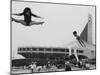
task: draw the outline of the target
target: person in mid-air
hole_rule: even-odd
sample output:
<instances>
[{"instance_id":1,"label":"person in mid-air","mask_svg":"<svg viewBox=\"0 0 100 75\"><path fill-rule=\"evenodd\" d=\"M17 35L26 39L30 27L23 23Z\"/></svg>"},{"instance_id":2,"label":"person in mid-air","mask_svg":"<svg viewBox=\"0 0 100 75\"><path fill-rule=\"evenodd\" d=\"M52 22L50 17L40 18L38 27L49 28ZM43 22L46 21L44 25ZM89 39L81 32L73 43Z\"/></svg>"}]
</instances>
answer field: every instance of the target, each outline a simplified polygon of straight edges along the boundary
<instances>
[{"instance_id":1,"label":"person in mid-air","mask_svg":"<svg viewBox=\"0 0 100 75\"><path fill-rule=\"evenodd\" d=\"M12 14L18 16L22 16L23 15L24 16L24 20L20 20L13 18L12 17L12 21L14 21L18 23L20 23L25 26L38 25L42 24L41 25L45 22L44 21L40 22L36 22L31 20L32 16L38 18L43 19L43 18L32 13L30 8L28 7L26 7L23 11L22 13L16 14Z\"/></svg>"},{"instance_id":2,"label":"person in mid-air","mask_svg":"<svg viewBox=\"0 0 100 75\"><path fill-rule=\"evenodd\" d=\"M83 48L85 45L83 41L80 36L78 36L76 31L74 31L73 34L81 45Z\"/></svg>"}]
</instances>

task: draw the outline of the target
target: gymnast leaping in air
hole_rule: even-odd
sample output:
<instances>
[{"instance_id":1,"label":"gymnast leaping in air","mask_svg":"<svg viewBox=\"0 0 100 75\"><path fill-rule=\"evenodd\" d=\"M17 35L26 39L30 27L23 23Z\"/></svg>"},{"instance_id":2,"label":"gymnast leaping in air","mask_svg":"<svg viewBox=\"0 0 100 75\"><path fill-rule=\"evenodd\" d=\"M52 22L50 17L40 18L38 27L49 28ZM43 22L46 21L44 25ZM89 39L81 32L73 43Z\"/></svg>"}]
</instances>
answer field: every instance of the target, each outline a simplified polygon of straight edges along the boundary
<instances>
[{"instance_id":1,"label":"gymnast leaping in air","mask_svg":"<svg viewBox=\"0 0 100 75\"><path fill-rule=\"evenodd\" d=\"M14 14L12 15L20 16L24 16L24 20L20 20L13 18L12 17L12 21L19 23L20 23L25 26L40 25L41 25L45 22L44 21L40 22L36 22L31 20L32 16L38 18L43 19L43 18L32 13L30 8L28 7L27 7L23 10L23 12L18 14Z\"/></svg>"}]
</instances>

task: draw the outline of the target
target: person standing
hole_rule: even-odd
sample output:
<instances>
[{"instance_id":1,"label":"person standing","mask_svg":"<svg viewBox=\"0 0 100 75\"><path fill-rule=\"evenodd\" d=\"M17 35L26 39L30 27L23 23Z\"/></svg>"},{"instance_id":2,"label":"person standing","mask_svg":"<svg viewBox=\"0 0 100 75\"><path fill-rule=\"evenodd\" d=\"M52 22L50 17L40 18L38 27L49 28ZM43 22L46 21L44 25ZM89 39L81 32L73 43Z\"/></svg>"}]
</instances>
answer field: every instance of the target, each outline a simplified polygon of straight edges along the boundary
<instances>
[{"instance_id":1,"label":"person standing","mask_svg":"<svg viewBox=\"0 0 100 75\"><path fill-rule=\"evenodd\" d=\"M36 72L36 62L32 62L30 66L31 70L31 73Z\"/></svg>"},{"instance_id":2,"label":"person standing","mask_svg":"<svg viewBox=\"0 0 100 75\"><path fill-rule=\"evenodd\" d=\"M70 63L71 62L67 61L65 63L65 71L71 71L71 68Z\"/></svg>"}]
</instances>

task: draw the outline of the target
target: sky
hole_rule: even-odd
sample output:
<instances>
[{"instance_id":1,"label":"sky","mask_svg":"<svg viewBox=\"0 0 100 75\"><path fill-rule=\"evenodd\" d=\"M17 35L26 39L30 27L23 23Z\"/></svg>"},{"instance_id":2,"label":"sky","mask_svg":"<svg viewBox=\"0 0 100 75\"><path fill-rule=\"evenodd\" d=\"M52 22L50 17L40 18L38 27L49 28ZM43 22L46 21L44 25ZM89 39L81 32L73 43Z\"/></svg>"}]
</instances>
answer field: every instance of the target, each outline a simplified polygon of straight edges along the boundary
<instances>
[{"instance_id":1,"label":"sky","mask_svg":"<svg viewBox=\"0 0 100 75\"><path fill-rule=\"evenodd\" d=\"M24 26L22 24L14 22L12 22L12 55L15 59L16 58L22 57L18 55L17 52L18 47L31 46L52 47L67 47L67 43L68 44L76 39L75 38L72 33L75 29L78 33L80 35L86 24L88 20L88 16L89 12L92 16L93 22L92 21L93 33L93 42L95 45L95 7L87 6L68 5L56 4L38 3L30 2L19 2L13 1L12 4L12 13L21 13L24 9L26 7L30 7L32 12L37 15L43 17L43 19L36 18L32 17L32 20L38 22L44 21L44 24L42 25ZM11 16L17 19L24 19L23 16Z\"/></svg>"}]
</instances>

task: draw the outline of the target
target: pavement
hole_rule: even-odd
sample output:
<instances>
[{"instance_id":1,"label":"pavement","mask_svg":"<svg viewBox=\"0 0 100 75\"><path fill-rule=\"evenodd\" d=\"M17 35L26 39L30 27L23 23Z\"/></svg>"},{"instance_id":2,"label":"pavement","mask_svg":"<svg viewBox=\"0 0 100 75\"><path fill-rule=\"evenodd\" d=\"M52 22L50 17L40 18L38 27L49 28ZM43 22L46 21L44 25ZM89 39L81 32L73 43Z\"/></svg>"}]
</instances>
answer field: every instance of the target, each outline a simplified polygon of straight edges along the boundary
<instances>
[{"instance_id":1,"label":"pavement","mask_svg":"<svg viewBox=\"0 0 100 75\"><path fill-rule=\"evenodd\" d=\"M12 74L18 74L27 73L31 73L31 70L27 69L14 69L13 71L12 69ZM76 67L72 67L72 71L79 70L83 70L80 68ZM57 69L57 71L64 71L66 69L63 68L61 69ZM54 72L52 71L48 70L50 71L46 71L48 72L51 71L49 72ZM40 71L36 73L42 72L43 71ZM44 72L45 72L45 71L44 70Z\"/></svg>"}]
</instances>

